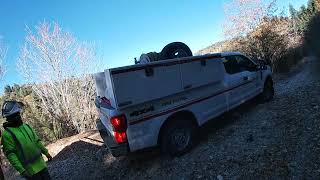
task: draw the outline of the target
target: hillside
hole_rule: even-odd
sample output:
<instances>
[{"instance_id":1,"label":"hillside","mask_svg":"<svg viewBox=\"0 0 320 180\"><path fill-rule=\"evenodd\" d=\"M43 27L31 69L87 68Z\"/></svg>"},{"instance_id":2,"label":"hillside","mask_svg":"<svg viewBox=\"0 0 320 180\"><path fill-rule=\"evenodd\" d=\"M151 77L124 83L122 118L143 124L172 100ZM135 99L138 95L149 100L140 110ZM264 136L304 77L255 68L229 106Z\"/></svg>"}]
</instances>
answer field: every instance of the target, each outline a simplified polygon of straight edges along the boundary
<instances>
[{"instance_id":1,"label":"hillside","mask_svg":"<svg viewBox=\"0 0 320 180\"><path fill-rule=\"evenodd\" d=\"M241 38L236 38L234 39L226 40L218 42L215 43L203 49L202 49L195 53L199 55L201 55L211 53L215 53L231 51L240 51L241 46L241 42L243 42L246 40Z\"/></svg>"},{"instance_id":2,"label":"hillside","mask_svg":"<svg viewBox=\"0 0 320 180\"><path fill-rule=\"evenodd\" d=\"M230 41L221 41L213 44L205 48L200 50L197 52L195 53L198 55L202 55L212 53L217 53L227 50L225 49L230 49L231 45L234 42L229 40Z\"/></svg>"}]
</instances>

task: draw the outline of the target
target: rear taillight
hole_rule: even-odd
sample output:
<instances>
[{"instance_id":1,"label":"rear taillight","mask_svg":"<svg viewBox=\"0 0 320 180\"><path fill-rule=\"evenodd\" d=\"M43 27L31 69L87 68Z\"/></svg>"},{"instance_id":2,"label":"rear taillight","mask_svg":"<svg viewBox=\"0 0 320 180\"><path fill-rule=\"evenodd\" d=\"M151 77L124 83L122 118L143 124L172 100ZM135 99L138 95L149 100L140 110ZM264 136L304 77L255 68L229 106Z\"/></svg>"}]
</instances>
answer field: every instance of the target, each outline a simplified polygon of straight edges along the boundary
<instances>
[{"instance_id":1,"label":"rear taillight","mask_svg":"<svg viewBox=\"0 0 320 180\"><path fill-rule=\"evenodd\" d=\"M110 119L111 124L112 124L114 132L114 136L117 143L122 143L127 141L127 138L126 134L127 126L126 116L125 115L121 115L119 116L115 116Z\"/></svg>"},{"instance_id":2,"label":"rear taillight","mask_svg":"<svg viewBox=\"0 0 320 180\"><path fill-rule=\"evenodd\" d=\"M121 132L123 133L119 132L114 132L114 137L117 143L123 143L127 141L127 139L126 132Z\"/></svg>"},{"instance_id":3,"label":"rear taillight","mask_svg":"<svg viewBox=\"0 0 320 180\"><path fill-rule=\"evenodd\" d=\"M127 129L127 124L125 115L119 115L121 116L116 116L111 118L110 121L113 127L115 132L125 132Z\"/></svg>"}]
</instances>

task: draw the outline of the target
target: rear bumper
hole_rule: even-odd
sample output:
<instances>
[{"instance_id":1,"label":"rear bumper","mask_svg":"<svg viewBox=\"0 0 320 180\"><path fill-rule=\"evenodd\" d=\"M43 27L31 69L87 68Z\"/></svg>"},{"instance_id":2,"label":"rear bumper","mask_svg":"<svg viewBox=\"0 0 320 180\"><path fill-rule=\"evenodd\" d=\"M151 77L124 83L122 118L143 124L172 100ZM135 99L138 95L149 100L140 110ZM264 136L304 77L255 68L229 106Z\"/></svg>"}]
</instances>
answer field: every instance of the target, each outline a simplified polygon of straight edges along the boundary
<instances>
[{"instance_id":1,"label":"rear bumper","mask_svg":"<svg viewBox=\"0 0 320 180\"><path fill-rule=\"evenodd\" d=\"M129 152L129 148L128 143L125 143L119 144L116 142L115 141L113 137L104 126L99 119L97 122L97 128L99 131L101 137L108 148L111 154L115 157L123 156L128 154Z\"/></svg>"}]
</instances>

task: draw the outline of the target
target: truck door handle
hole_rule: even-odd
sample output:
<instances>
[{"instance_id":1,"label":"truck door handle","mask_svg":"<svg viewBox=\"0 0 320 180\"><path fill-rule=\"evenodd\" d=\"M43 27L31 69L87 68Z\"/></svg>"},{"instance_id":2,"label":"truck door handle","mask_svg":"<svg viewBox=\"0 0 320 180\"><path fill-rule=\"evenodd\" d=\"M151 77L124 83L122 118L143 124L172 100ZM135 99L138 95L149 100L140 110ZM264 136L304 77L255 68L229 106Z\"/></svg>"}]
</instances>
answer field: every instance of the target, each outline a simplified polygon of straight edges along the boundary
<instances>
[{"instance_id":1,"label":"truck door handle","mask_svg":"<svg viewBox=\"0 0 320 180\"><path fill-rule=\"evenodd\" d=\"M246 81L250 79L246 76L244 77L243 78L244 81Z\"/></svg>"}]
</instances>

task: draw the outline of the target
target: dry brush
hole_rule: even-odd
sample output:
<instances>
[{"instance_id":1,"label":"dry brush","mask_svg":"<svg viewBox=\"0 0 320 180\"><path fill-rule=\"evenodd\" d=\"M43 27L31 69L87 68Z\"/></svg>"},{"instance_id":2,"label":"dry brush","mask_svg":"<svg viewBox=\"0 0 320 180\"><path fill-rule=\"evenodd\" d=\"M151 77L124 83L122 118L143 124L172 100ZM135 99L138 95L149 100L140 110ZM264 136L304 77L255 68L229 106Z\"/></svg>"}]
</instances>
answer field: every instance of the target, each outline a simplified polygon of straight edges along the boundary
<instances>
[{"instance_id":1,"label":"dry brush","mask_svg":"<svg viewBox=\"0 0 320 180\"><path fill-rule=\"evenodd\" d=\"M92 75L90 73L94 72L98 66L98 60L94 46L88 43L79 42L71 33L62 30L60 26L56 23L49 23L43 22L36 27L34 31L28 28L24 46L21 48L17 66L19 70L27 82L32 84L32 88L41 100L41 107L43 114L49 117L50 126L57 137L63 137L70 134L94 128L96 115L94 105L92 100L95 93L95 88Z\"/></svg>"}]
</instances>

